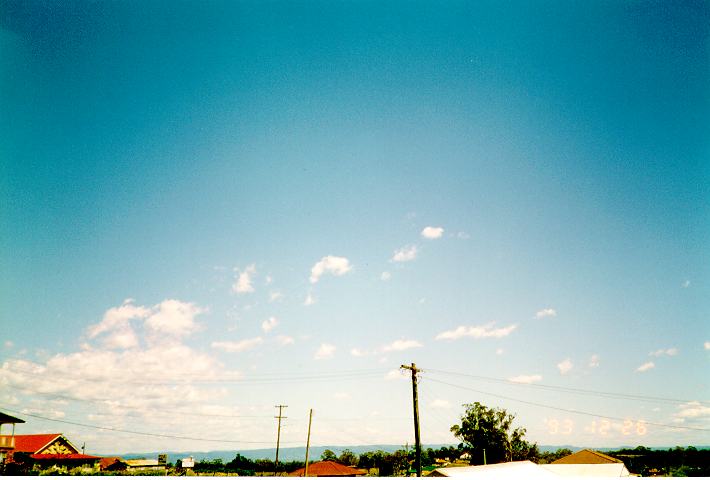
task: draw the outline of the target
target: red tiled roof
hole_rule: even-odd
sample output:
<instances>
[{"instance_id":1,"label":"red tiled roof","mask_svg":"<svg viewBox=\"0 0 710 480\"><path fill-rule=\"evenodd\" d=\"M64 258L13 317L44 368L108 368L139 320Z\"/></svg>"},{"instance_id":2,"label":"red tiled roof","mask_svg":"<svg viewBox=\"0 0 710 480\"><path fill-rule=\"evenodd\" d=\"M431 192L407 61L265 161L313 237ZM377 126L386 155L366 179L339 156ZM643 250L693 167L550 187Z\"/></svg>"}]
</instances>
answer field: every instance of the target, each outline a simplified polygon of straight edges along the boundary
<instances>
[{"instance_id":1,"label":"red tiled roof","mask_svg":"<svg viewBox=\"0 0 710 480\"><path fill-rule=\"evenodd\" d=\"M15 451L17 452L34 453L38 451L61 435L61 433L54 433L50 434L41 434L19 435L15 435ZM8 435L2 435L2 437L11 437Z\"/></svg>"},{"instance_id":2,"label":"red tiled roof","mask_svg":"<svg viewBox=\"0 0 710 480\"><path fill-rule=\"evenodd\" d=\"M100 461L100 465L101 469L105 469L118 462L123 464L123 459L119 457L102 457Z\"/></svg>"},{"instance_id":3,"label":"red tiled roof","mask_svg":"<svg viewBox=\"0 0 710 480\"><path fill-rule=\"evenodd\" d=\"M330 477L363 475L363 470L358 469L343 465L333 461L320 461L308 465L308 476L326 476ZM289 473L289 476L304 476L305 467Z\"/></svg>"},{"instance_id":4,"label":"red tiled roof","mask_svg":"<svg viewBox=\"0 0 710 480\"><path fill-rule=\"evenodd\" d=\"M37 460L46 460L50 459L55 460L98 460L102 457L97 456L82 454L31 454L30 457Z\"/></svg>"}]
</instances>

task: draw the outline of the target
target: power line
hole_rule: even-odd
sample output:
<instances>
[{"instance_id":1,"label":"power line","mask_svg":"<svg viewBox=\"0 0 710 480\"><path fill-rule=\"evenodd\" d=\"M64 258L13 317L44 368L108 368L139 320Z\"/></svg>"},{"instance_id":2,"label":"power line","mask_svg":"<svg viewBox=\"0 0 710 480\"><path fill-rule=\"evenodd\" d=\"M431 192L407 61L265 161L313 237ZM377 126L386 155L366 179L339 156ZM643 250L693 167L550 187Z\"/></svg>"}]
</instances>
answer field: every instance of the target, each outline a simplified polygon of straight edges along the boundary
<instances>
[{"instance_id":1,"label":"power line","mask_svg":"<svg viewBox=\"0 0 710 480\"><path fill-rule=\"evenodd\" d=\"M615 417L603 415L571 409L522 400L515 398L496 394L446 382L427 377L426 380L446 385L457 388L471 391L482 394L504 399L535 406L545 408L576 414L608 419L612 420L623 421L628 420L625 418ZM644 424L675 429L681 429L703 431L710 431L710 429L697 427L683 426L657 423L653 422L643 421Z\"/></svg>"},{"instance_id":2,"label":"power line","mask_svg":"<svg viewBox=\"0 0 710 480\"><path fill-rule=\"evenodd\" d=\"M473 378L479 380L497 383L502 383L514 386L520 387L559 391L570 393L588 395L594 395L603 397L636 400L641 400L654 402L680 404L685 403L690 403L691 401L687 400L659 397L620 393L600 391L558 386L546 384L525 384L501 378L482 376L464 373L447 371L434 369L427 369L427 372L431 372ZM698 403L705 404L710 404L708 401L698 401Z\"/></svg>"},{"instance_id":3,"label":"power line","mask_svg":"<svg viewBox=\"0 0 710 480\"><path fill-rule=\"evenodd\" d=\"M274 442L265 441L218 439L202 438L145 432L121 429L88 424L67 420L63 420L55 419L36 414L22 412L2 406L3 410L20 415L27 416L53 422L72 425L81 427L114 432L163 438L198 441L225 443L267 444L271 444ZM296 444L300 442L289 442L288 443Z\"/></svg>"}]
</instances>

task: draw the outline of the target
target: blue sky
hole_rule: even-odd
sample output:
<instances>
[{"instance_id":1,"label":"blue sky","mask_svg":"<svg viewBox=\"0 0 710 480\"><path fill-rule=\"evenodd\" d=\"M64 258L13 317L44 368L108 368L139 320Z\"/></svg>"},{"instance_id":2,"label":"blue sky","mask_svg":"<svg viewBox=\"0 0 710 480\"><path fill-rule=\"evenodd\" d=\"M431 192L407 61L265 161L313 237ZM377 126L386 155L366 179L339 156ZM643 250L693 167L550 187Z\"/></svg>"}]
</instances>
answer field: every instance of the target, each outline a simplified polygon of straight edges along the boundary
<instances>
[{"instance_id":1,"label":"blue sky","mask_svg":"<svg viewBox=\"0 0 710 480\"><path fill-rule=\"evenodd\" d=\"M95 426L233 441L201 442L123 434L28 417L22 432L62 431L100 453L150 449L208 449L264 447L275 438L274 404L289 404L285 443L304 444L307 409L315 408L314 444L411 443L411 391L396 367L414 361L422 368L422 439L426 444L455 441L448 431L465 402L479 401L515 412L532 441L585 446L708 444L709 420L710 206L710 10L704 2L113 2L3 2L0 15L0 306L3 333L0 405L7 410ZM637 395L634 399L565 392L562 388ZM644 435L627 433L626 420L648 422Z\"/></svg>"}]
</instances>

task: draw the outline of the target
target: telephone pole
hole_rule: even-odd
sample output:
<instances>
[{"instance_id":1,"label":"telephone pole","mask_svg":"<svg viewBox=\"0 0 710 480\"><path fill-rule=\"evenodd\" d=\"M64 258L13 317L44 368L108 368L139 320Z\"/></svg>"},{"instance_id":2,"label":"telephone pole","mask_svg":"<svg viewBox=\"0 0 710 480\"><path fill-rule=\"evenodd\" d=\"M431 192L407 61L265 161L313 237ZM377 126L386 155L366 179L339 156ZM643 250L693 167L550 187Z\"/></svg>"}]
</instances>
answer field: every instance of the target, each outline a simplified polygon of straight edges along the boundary
<instances>
[{"instance_id":1,"label":"telephone pole","mask_svg":"<svg viewBox=\"0 0 710 480\"><path fill-rule=\"evenodd\" d=\"M418 402L417 383L417 374L422 369L418 369L413 362L411 366L403 365L399 368L410 370L412 377L413 404L414 414L415 445L415 465L418 477L422 477L421 458L421 443L420 439L419 416Z\"/></svg>"},{"instance_id":2,"label":"telephone pole","mask_svg":"<svg viewBox=\"0 0 710 480\"><path fill-rule=\"evenodd\" d=\"M309 450L310 442L311 426L313 413L313 409L310 409L308 430L306 450L305 459L305 466L304 477L308 477L308 472Z\"/></svg>"},{"instance_id":3,"label":"telephone pole","mask_svg":"<svg viewBox=\"0 0 710 480\"><path fill-rule=\"evenodd\" d=\"M274 417L278 419L277 441L276 452L274 470L275 470L274 474L277 475L278 473L278 461L279 453L280 439L281 419L286 417L282 416L282 410L288 406L286 405L277 405L274 407L279 409L279 415Z\"/></svg>"}]
</instances>

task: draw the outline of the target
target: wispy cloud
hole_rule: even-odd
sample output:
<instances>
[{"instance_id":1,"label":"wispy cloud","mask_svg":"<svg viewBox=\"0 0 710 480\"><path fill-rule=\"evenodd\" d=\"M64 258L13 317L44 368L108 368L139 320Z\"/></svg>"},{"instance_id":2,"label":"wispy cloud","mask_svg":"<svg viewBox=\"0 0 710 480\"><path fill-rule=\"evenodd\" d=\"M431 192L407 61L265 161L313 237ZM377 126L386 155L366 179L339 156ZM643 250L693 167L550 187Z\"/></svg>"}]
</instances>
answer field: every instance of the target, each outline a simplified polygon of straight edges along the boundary
<instances>
[{"instance_id":1,"label":"wispy cloud","mask_svg":"<svg viewBox=\"0 0 710 480\"><path fill-rule=\"evenodd\" d=\"M657 350L649 353L649 356L657 357L668 356L674 356L678 354L678 349L674 347L670 348Z\"/></svg>"},{"instance_id":2,"label":"wispy cloud","mask_svg":"<svg viewBox=\"0 0 710 480\"><path fill-rule=\"evenodd\" d=\"M520 375L508 378L509 381L517 383L525 384L529 384L541 381L543 377L537 373L532 375Z\"/></svg>"},{"instance_id":3,"label":"wispy cloud","mask_svg":"<svg viewBox=\"0 0 710 480\"><path fill-rule=\"evenodd\" d=\"M514 331L518 327L515 324L500 328L493 328L494 324L493 322L488 324L479 326L460 326L453 330L445 331L438 334L435 338L437 340L456 340L464 337L479 338L501 338L507 336Z\"/></svg>"},{"instance_id":4,"label":"wispy cloud","mask_svg":"<svg viewBox=\"0 0 710 480\"><path fill-rule=\"evenodd\" d=\"M557 364L557 367L560 372L560 374L564 375L570 371L573 367L573 365L572 361L568 358L564 360Z\"/></svg>"},{"instance_id":5,"label":"wispy cloud","mask_svg":"<svg viewBox=\"0 0 710 480\"><path fill-rule=\"evenodd\" d=\"M704 349L706 350L710 350L710 341L705 341L704 344Z\"/></svg>"},{"instance_id":6,"label":"wispy cloud","mask_svg":"<svg viewBox=\"0 0 710 480\"><path fill-rule=\"evenodd\" d=\"M430 403L430 407L434 409L449 409L452 407L451 406L450 402L444 399L437 399L439 398L435 399Z\"/></svg>"},{"instance_id":7,"label":"wispy cloud","mask_svg":"<svg viewBox=\"0 0 710 480\"><path fill-rule=\"evenodd\" d=\"M650 361L639 366L636 370L636 372L644 372L654 368L655 366L654 362Z\"/></svg>"},{"instance_id":8,"label":"wispy cloud","mask_svg":"<svg viewBox=\"0 0 710 480\"><path fill-rule=\"evenodd\" d=\"M442 227L438 227L426 226L421 232L421 236L427 239L437 239L442 237L444 230Z\"/></svg>"},{"instance_id":9,"label":"wispy cloud","mask_svg":"<svg viewBox=\"0 0 710 480\"><path fill-rule=\"evenodd\" d=\"M548 317L555 317L557 314L556 310L551 308L546 308L536 312L535 317L536 319L540 319Z\"/></svg>"},{"instance_id":10,"label":"wispy cloud","mask_svg":"<svg viewBox=\"0 0 710 480\"><path fill-rule=\"evenodd\" d=\"M270 332L272 330L277 326L279 322L278 322L277 318L272 316L266 320L263 321L261 327L262 325L262 330L266 333Z\"/></svg>"},{"instance_id":11,"label":"wispy cloud","mask_svg":"<svg viewBox=\"0 0 710 480\"><path fill-rule=\"evenodd\" d=\"M395 369L391 370L385 374L385 379L388 380L403 380L407 378L408 376L403 370L399 369Z\"/></svg>"},{"instance_id":12,"label":"wispy cloud","mask_svg":"<svg viewBox=\"0 0 710 480\"><path fill-rule=\"evenodd\" d=\"M317 360L324 359L332 357L336 350L336 348L334 345L326 343L322 343L313 357Z\"/></svg>"},{"instance_id":13,"label":"wispy cloud","mask_svg":"<svg viewBox=\"0 0 710 480\"><path fill-rule=\"evenodd\" d=\"M316 300L312 294L312 293L309 292L306 297L303 303L304 306L310 306L315 304L316 302Z\"/></svg>"},{"instance_id":14,"label":"wispy cloud","mask_svg":"<svg viewBox=\"0 0 710 480\"><path fill-rule=\"evenodd\" d=\"M381 277L380 277L382 281L387 281L391 279L391 276L390 272L386 271L384 271L383 273L382 271Z\"/></svg>"},{"instance_id":15,"label":"wispy cloud","mask_svg":"<svg viewBox=\"0 0 710 480\"><path fill-rule=\"evenodd\" d=\"M408 262L413 260L416 258L418 250L416 245L408 245L410 246L405 246L395 251L391 261L396 262Z\"/></svg>"},{"instance_id":16,"label":"wispy cloud","mask_svg":"<svg viewBox=\"0 0 710 480\"><path fill-rule=\"evenodd\" d=\"M678 411L672 415L677 423L686 423L690 421L696 423L707 423L710 418L710 406L705 405L697 401L692 401L678 406Z\"/></svg>"},{"instance_id":17,"label":"wispy cloud","mask_svg":"<svg viewBox=\"0 0 710 480\"><path fill-rule=\"evenodd\" d=\"M247 339L239 341L226 341L212 342L211 346L216 349L222 350L226 352L232 353L236 353L246 351L254 348L259 345L263 343L263 339L260 337L254 337L256 338Z\"/></svg>"},{"instance_id":18,"label":"wispy cloud","mask_svg":"<svg viewBox=\"0 0 710 480\"><path fill-rule=\"evenodd\" d=\"M383 347L382 352L401 351L408 349L422 347L421 343L415 340L404 340L400 339L393 342Z\"/></svg>"},{"instance_id":19,"label":"wispy cloud","mask_svg":"<svg viewBox=\"0 0 710 480\"><path fill-rule=\"evenodd\" d=\"M593 354L590 358L588 366L591 368L595 368L599 366L599 355L597 354Z\"/></svg>"},{"instance_id":20,"label":"wispy cloud","mask_svg":"<svg viewBox=\"0 0 710 480\"><path fill-rule=\"evenodd\" d=\"M336 276L342 276L352 270L352 266L347 258L329 255L323 257L320 261L316 262L311 269L310 282L314 284L318 282L321 276L325 274L330 274Z\"/></svg>"},{"instance_id":21,"label":"wispy cloud","mask_svg":"<svg viewBox=\"0 0 710 480\"><path fill-rule=\"evenodd\" d=\"M294 344L295 342L294 338L289 336L284 335L280 335L276 337L276 341L281 345L284 346Z\"/></svg>"},{"instance_id":22,"label":"wispy cloud","mask_svg":"<svg viewBox=\"0 0 710 480\"><path fill-rule=\"evenodd\" d=\"M271 291L269 295L269 301L273 303L274 302L279 301L283 299L283 294L279 291Z\"/></svg>"},{"instance_id":23,"label":"wispy cloud","mask_svg":"<svg viewBox=\"0 0 710 480\"><path fill-rule=\"evenodd\" d=\"M252 282L252 278L256 273L256 269L255 264L250 264L252 265L247 266L243 271L239 272L236 282L233 284L232 288L233 292L240 294L255 292Z\"/></svg>"},{"instance_id":24,"label":"wispy cloud","mask_svg":"<svg viewBox=\"0 0 710 480\"><path fill-rule=\"evenodd\" d=\"M691 282L690 280L686 280L682 283L682 287L684 288L688 288L691 284Z\"/></svg>"}]
</instances>

